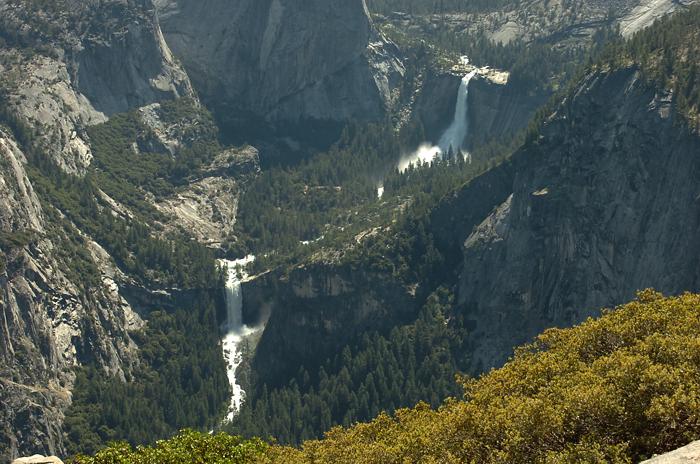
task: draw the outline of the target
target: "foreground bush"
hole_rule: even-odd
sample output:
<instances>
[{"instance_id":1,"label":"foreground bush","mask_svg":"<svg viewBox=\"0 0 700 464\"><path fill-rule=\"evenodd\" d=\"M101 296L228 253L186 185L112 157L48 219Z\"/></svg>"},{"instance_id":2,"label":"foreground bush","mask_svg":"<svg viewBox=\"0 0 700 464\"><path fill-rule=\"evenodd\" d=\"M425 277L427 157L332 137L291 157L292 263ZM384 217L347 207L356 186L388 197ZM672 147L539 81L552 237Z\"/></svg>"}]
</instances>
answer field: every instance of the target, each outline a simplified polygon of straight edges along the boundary
<instances>
[{"instance_id":1,"label":"foreground bush","mask_svg":"<svg viewBox=\"0 0 700 464\"><path fill-rule=\"evenodd\" d=\"M78 456L71 462L78 464L162 464L168 463L187 464L241 464L255 462L263 456L269 445L257 439L245 441L240 438L224 434L212 435L186 430L171 439L159 441L154 447L141 447L133 448L127 443L114 443L107 448L97 453L94 457Z\"/></svg>"}]
</instances>

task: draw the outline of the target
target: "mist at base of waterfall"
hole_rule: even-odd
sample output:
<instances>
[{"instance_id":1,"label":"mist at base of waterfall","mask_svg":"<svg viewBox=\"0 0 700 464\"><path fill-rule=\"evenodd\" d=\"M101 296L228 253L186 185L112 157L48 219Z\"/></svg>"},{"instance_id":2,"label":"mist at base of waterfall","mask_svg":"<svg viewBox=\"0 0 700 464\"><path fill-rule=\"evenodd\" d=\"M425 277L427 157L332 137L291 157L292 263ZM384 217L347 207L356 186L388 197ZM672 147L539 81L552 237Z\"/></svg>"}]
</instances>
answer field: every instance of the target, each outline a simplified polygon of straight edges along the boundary
<instances>
[{"instance_id":1,"label":"mist at base of waterfall","mask_svg":"<svg viewBox=\"0 0 700 464\"><path fill-rule=\"evenodd\" d=\"M460 152L466 159L470 159L468 153L463 153L462 148L468 132L468 103L469 85L472 79L476 74L476 69L463 77L460 84L457 95L453 120L449 127L444 131L437 145L428 144L428 143L420 145L417 150L399 160L397 167L400 172L404 172L410 165L418 165L427 163L431 163L437 158L443 158L451 153L453 157L459 156ZM462 57L463 63L468 63L467 57Z\"/></svg>"}]
</instances>

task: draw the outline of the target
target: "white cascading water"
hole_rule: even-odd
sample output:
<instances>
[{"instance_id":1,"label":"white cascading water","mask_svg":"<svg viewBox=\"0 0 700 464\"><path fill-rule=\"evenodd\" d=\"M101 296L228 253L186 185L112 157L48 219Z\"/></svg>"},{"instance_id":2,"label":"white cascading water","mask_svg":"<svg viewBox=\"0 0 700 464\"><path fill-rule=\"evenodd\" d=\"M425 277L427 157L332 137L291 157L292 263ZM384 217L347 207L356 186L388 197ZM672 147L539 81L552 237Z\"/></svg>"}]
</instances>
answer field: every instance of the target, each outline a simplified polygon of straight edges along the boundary
<instances>
[{"instance_id":1,"label":"white cascading water","mask_svg":"<svg viewBox=\"0 0 700 464\"><path fill-rule=\"evenodd\" d=\"M223 327L224 336L222 340L223 355L227 366L227 377L232 389L232 395L225 420L231 422L238 412L245 397L245 393L236 380L236 370L242 362L241 344L247 336L257 332L260 328L251 328L243 324L242 309L242 293L241 284L247 277L246 272L239 272L239 269L251 263L255 259L253 255L242 259L230 261L226 260L220 260L219 264L227 270L227 277L225 291L225 300L227 308L227 319Z\"/></svg>"},{"instance_id":2,"label":"white cascading water","mask_svg":"<svg viewBox=\"0 0 700 464\"><path fill-rule=\"evenodd\" d=\"M453 154L457 155L460 151L464 143L468 130L468 105L469 83L479 70L475 69L462 78L458 91L453 120L451 124L444 132L439 141L438 145L422 144L415 152L408 156L401 159L397 166L400 172L405 171L412 163L413 165L433 162L436 157L446 154L452 149ZM465 66L469 62L467 57L462 57L462 62ZM470 155L466 154L467 160Z\"/></svg>"},{"instance_id":3,"label":"white cascading water","mask_svg":"<svg viewBox=\"0 0 700 464\"><path fill-rule=\"evenodd\" d=\"M458 92L453 122L444 133L441 138L438 145L442 153L448 153L451 148L455 154L461 149L467 134L468 128L468 103L469 83L476 74L476 69L462 78Z\"/></svg>"}]
</instances>

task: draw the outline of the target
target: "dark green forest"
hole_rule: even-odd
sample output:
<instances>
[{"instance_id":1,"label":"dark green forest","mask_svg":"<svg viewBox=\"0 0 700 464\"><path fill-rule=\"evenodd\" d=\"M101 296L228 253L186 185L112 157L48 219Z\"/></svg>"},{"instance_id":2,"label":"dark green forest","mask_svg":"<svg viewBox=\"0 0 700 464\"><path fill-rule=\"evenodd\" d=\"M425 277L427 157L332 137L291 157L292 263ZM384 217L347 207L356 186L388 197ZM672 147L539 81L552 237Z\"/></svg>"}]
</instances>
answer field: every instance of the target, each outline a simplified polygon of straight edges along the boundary
<instances>
[{"instance_id":1,"label":"dark green forest","mask_svg":"<svg viewBox=\"0 0 700 464\"><path fill-rule=\"evenodd\" d=\"M285 387L269 390L264 384L260 391L250 392L251 399L244 404L239 415L227 430L246 436L273 437L281 443L296 444L306 439L317 438L325 431L338 424L348 426L358 421L365 421L384 411L393 411L400 406L425 401L437 407L447 396L457 396L460 392L454 376L465 364L466 360L460 357L463 350L459 343L465 336L455 324L448 324L446 318L452 307L453 297L447 289L441 288L429 297L417 320L412 324L395 328L386 336L376 333L365 333L355 347L346 346L340 353L326 361L319 369L310 371L301 366L297 375Z\"/></svg>"},{"instance_id":2,"label":"dark green forest","mask_svg":"<svg viewBox=\"0 0 700 464\"><path fill-rule=\"evenodd\" d=\"M215 427L225 412L231 394L219 343L216 303L203 292L189 304L171 311L153 311L148 316L148 325L131 335L139 346L142 363L131 371L124 383L90 365L78 372L72 404L66 414L65 425L68 448L71 453L93 453L110 441L124 440L134 444L151 443L184 428L191 427L207 430Z\"/></svg>"}]
</instances>

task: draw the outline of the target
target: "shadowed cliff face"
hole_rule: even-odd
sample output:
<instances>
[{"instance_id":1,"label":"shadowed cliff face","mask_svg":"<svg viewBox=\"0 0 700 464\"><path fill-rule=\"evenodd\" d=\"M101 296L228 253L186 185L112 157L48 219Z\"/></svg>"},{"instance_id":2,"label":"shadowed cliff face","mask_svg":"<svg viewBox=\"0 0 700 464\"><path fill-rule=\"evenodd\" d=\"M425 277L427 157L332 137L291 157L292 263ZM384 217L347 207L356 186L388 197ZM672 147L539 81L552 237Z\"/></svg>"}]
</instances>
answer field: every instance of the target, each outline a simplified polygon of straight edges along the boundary
<instances>
[{"instance_id":1,"label":"shadowed cliff face","mask_svg":"<svg viewBox=\"0 0 700 464\"><path fill-rule=\"evenodd\" d=\"M256 351L253 366L261 385L266 382L269 387L284 384L298 372L300 365L312 369L324 362L349 343L357 340L364 333L372 331L388 332L392 328L406 322L416 315L419 307L415 297L399 282L388 276L352 269L346 265L314 264L293 270L288 277L281 278L273 272L243 285L244 323L254 325L262 321L268 321L264 333Z\"/></svg>"},{"instance_id":2,"label":"shadowed cliff face","mask_svg":"<svg viewBox=\"0 0 700 464\"><path fill-rule=\"evenodd\" d=\"M512 159L515 175L508 199L494 206L493 212L466 238L458 301L472 325L473 359L475 371L502 364L514 346L526 341L549 326L570 326L595 313L596 308L617 304L632 298L636 290L651 287L670 294L698 289L700 207L697 177L700 172L700 136L687 130L677 117L671 96L644 82L634 68L608 73L601 72L588 75L547 121L538 140L517 152ZM463 208L469 208L469 198L464 198Z\"/></svg>"},{"instance_id":3,"label":"shadowed cliff face","mask_svg":"<svg viewBox=\"0 0 700 464\"><path fill-rule=\"evenodd\" d=\"M505 85L496 84L486 79L475 79L470 86L469 117L469 131L467 141L467 146L472 148L494 140L505 140L519 131L525 129L537 109L545 103L550 96L548 92L542 91L533 91L525 86L511 80Z\"/></svg>"},{"instance_id":4,"label":"shadowed cliff face","mask_svg":"<svg viewBox=\"0 0 700 464\"><path fill-rule=\"evenodd\" d=\"M342 121L350 119L375 120L382 117L389 102L389 92L403 72L402 64L394 57L394 52L373 29L363 0L238 0L158 0L159 17L167 42L183 63L203 98L239 112L238 117L250 114L271 122L297 123L304 120L321 120Z\"/></svg>"}]
</instances>

